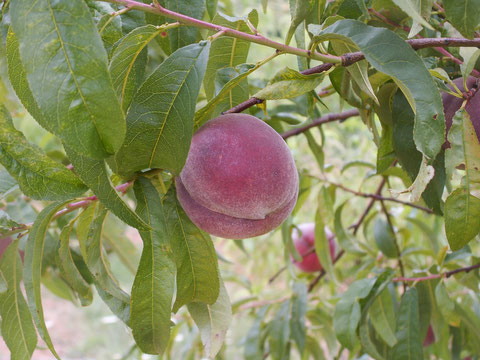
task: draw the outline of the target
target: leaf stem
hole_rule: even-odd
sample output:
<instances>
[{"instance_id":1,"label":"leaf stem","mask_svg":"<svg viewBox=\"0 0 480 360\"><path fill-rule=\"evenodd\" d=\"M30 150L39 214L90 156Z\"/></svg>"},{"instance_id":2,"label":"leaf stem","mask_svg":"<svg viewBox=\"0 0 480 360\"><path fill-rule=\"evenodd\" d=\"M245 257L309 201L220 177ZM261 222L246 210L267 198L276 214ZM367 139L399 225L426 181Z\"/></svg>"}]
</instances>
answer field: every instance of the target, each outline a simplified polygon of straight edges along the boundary
<instances>
[{"instance_id":1,"label":"leaf stem","mask_svg":"<svg viewBox=\"0 0 480 360\"><path fill-rule=\"evenodd\" d=\"M211 30L217 32L223 31L223 35L230 36L266 46L288 53L321 61L333 63L341 63L342 61L341 57L328 54L323 54L293 47L272 40L257 33L251 34L219 25L211 23L187 16L167 9L158 4L158 2L153 4L146 4L132 0L101 0L101 1L118 4L134 9L152 13L176 20L183 24L200 28Z\"/></svg>"}]
</instances>

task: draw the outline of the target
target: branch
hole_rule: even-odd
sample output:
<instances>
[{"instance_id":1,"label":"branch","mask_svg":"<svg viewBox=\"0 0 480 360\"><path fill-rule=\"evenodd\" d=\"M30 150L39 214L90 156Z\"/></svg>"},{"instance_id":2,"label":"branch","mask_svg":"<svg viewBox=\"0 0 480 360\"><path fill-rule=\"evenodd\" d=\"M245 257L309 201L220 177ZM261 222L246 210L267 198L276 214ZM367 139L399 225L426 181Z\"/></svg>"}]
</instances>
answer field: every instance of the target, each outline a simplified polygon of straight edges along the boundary
<instances>
[{"instance_id":1,"label":"branch","mask_svg":"<svg viewBox=\"0 0 480 360\"><path fill-rule=\"evenodd\" d=\"M91 197L86 197L76 202L69 203L62 209L55 213L52 219L55 219L64 215L72 212L78 209L87 207L93 202L98 200L97 196L89 196ZM13 228L8 232L2 235L2 237L7 237L24 231L28 232L33 225L33 223L23 224L19 227ZM115 188L116 190L125 194L129 188L134 184L134 180L130 181L120 185Z\"/></svg>"},{"instance_id":2,"label":"branch","mask_svg":"<svg viewBox=\"0 0 480 360\"><path fill-rule=\"evenodd\" d=\"M433 214L433 211L430 209L416 204L404 201L391 197L385 197L378 194L373 194L358 192L352 189L346 187L341 184L335 183L330 181L326 179L321 179L326 182L347 192L349 192L358 196L367 198L371 198L376 200L393 202L418 209L430 214Z\"/></svg>"},{"instance_id":3,"label":"branch","mask_svg":"<svg viewBox=\"0 0 480 360\"><path fill-rule=\"evenodd\" d=\"M297 48L280 43L267 38L257 33L251 34L219 25L211 23L187 16L167 9L158 4L146 4L132 0L101 0L101 1L123 5L129 8L152 13L176 20L183 24L193 26L218 32L223 32L223 35L245 40L279 50L279 51L313 59L316 60L334 63L341 63L342 59L338 56L327 54L322 54L316 51L312 52L308 50Z\"/></svg>"},{"instance_id":4,"label":"branch","mask_svg":"<svg viewBox=\"0 0 480 360\"><path fill-rule=\"evenodd\" d=\"M351 117L359 115L359 109L353 109L340 113L333 113L325 115L319 118L314 120L310 123L301 127L296 128L286 131L280 135L285 139L286 139L292 136L297 135L306 131L313 127L319 126L326 123L335 121L340 120L345 120Z\"/></svg>"},{"instance_id":5,"label":"branch","mask_svg":"<svg viewBox=\"0 0 480 360\"><path fill-rule=\"evenodd\" d=\"M416 282L425 281L442 278L447 278L451 277L451 276L461 272L465 272L467 273L470 271L480 268L480 263L477 264L453 270L438 274L435 274L423 277L398 277L393 279L394 282Z\"/></svg>"}]
</instances>

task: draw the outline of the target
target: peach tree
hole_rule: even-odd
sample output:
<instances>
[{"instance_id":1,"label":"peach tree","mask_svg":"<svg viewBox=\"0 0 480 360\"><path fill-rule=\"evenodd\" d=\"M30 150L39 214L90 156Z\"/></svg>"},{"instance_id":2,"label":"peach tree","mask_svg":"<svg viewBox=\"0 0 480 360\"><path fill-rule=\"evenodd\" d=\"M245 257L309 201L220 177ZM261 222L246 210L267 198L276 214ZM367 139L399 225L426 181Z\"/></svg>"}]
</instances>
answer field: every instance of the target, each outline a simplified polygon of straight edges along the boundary
<instances>
[{"instance_id":1,"label":"peach tree","mask_svg":"<svg viewBox=\"0 0 480 360\"><path fill-rule=\"evenodd\" d=\"M288 1L176 0L3 0L1 17L0 114L0 301L1 335L13 359L34 359L43 343L57 360L65 356L56 347L42 300L43 287L64 300L85 308L99 297L132 337L132 349L123 359L150 353L160 358L189 359L471 359L480 356L479 244L476 239L480 231L480 97L477 93L480 74L480 0L292 0ZM130 283L120 285L111 262L115 256L134 274ZM141 250L130 242L138 233L143 243Z\"/></svg>"}]
</instances>

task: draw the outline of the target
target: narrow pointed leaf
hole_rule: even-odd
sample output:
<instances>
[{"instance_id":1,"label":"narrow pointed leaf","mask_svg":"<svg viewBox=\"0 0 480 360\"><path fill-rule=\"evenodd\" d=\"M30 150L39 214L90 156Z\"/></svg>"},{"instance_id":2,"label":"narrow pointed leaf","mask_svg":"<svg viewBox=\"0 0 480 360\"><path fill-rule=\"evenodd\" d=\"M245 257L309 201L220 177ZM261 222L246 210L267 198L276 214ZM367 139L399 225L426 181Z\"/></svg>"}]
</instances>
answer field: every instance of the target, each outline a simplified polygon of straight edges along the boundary
<instances>
[{"instance_id":1,"label":"narrow pointed leaf","mask_svg":"<svg viewBox=\"0 0 480 360\"><path fill-rule=\"evenodd\" d=\"M43 115L37 119L42 126L59 137L67 144L82 154L99 159L104 158L116 152L125 137L125 126L124 115L112 86L107 67L107 55L88 8L82 0L61 1L39 0L32 3L30 0L19 0L11 3L10 10L13 29L19 41L20 56L33 97Z\"/></svg>"},{"instance_id":2,"label":"narrow pointed leaf","mask_svg":"<svg viewBox=\"0 0 480 360\"><path fill-rule=\"evenodd\" d=\"M305 319L307 308L307 298L308 294L306 285L303 283L295 283L293 287L294 295L292 299L291 319L290 320L291 336L297 345L300 353L303 354L305 349L306 337L306 328Z\"/></svg>"},{"instance_id":3,"label":"narrow pointed leaf","mask_svg":"<svg viewBox=\"0 0 480 360\"><path fill-rule=\"evenodd\" d=\"M202 340L207 356L213 360L221 348L225 339L226 334L232 319L232 309L228 295L223 282L220 282L220 289L218 297L215 303L211 305L197 302L188 304L188 309L190 314L199 328Z\"/></svg>"},{"instance_id":4,"label":"narrow pointed leaf","mask_svg":"<svg viewBox=\"0 0 480 360\"><path fill-rule=\"evenodd\" d=\"M62 165L49 158L41 149L28 142L20 131L16 130L13 125L10 115L2 105L0 108L0 162L17 181L23 193L28 196L34 199L49 200L64 200L83 194L87 189L85 185L69 170Z\"/></svg>"},{"instance_id":5,"label":"narrow pointed leaf","mask_svg":"<svg viewBox=\"0 0 480 360\"><path fill-rule=\"evenodd\" d=\"M443 5L445 9L445 13L448 21L464 36L473 40L474 36L475 28L479 25L480 21L478 14L478 10L480 7L480 0L444 0Z\"/></svg>"},{"instance_id":6,"label":"narrow pointed leaf","mask_svg":"<svg viewBox=\"0 0 480 360\"><path fill-rule=\"evenodd\" d=\"M145 178L141 178L136 181L134 188L137 204L136 212L151 226L152 230L140 232L144 245L141 259L133 285L131 295L131 323L133 335L137 344L143 352L153 354L162 354L167 347L170 337L170 322L175 283L175 276L176 268L171 246L169 240L164 207L158 192L151 182Z\"/></svg>"},{"instance_id":7,"label":"narrow pointed leaf","mask_svg":"<svg viewBox=\"0 0 480 360\"><path fill-rule=\"evenodd\" d=\"M78 295L82 306L89 306L93 300L93 293L91 288L82 276L74 262L70 248L70 238L75 222L71 222L62 229L60 236L60 245L58 251L57 263L62 274L72 288Z\"/></svg>"},{"instance_id":8,"label":"narrow pointed leaf","mask_svg":"<svg viewBox=\"0 0 480 360\"><path fill-rule=\"evenodd\" d=\"M125 36L118 44L113 52L110 63L109 68L113 84L121 103L123 109L127 111L134 93L136 83L135 74L137 70L135 65L142 52L153 39L163 31L152 25L147 25L142 27L137 28Z\"/></svg>"},{"instance_id":9,"label":"narrow pointed leaf","mask_svg":"<svg viewBox=\"0 0 480 360\"><path fill-rule=\"evenodd\" d=\"M433 27L423 18L420 10L415 4L414 0L392 0L395 4L407 14L414 20L423 26L433 31Z\"/></svg>"},{"instance_id":10,"label":"narrow pointed leaf","mask_svg":"<svg viewBox=\"0 0 480 360\"><path fill-rule=\"evenodd\" d=\"M262 322L269 308L269 305L265 305L257 312L256 317L246 336L244 351L244 356L245 360L255 360L260 358L264 355L261 336L261 329Z\"/></svg>"},{"instance_id":11,"label":"narrow pointed leaf","mask_svg":"<svg viewBox=\"0 0 480 360\"><path fill-rule=\"evenodd\" d=\"M0 261L0 274L5 281L7 288L5 292L0 293L0 314L2 319L1 326L2 337L9 349L11 354L11 360L17 360L30 359L37 343L37 336L30 311L21 290L20 285L23 276L21 259L18 253L18 244L19 240L15 240L5 251Z\"/></svg>"},{"instance_id":12,"label":"narrow pointed leaf","mask_svg":"<svg viewBox=\"0 0 480 360\"><path fill-rule=\"evenodd\" d=\"M94 218L91 224L87 239L87 256L85 260L87 267L94 278L96 285L118 301L124 304L125 309L130 306L130 296L122 290L111 272L103 247L103 240L102 236L105 219L108 214L108 210L99 202L96 206ZM118 316L127 324L129 323L129 318L126 318L123 311L119 314L115 314Z\"/></svg>"},{"instance_id":13,"label":"narrow pointed leaf","mask_svg":"<svg viewBox=\"0 0 480 360\"><path fill-rule=\"evenodd\" d=\"M445 205L445 231L450 248L454 251L460 250L462 248L472 240L480 231L480 199L468 193L468 191L464 188L459 188L450 194L446 200Z\"/></svg>"},{"instance_id":14,"label":"narrow pointed leaf","mask_svg":"<svg viewBox=\"0 0 480 360\"><path fill-rule=\"evenodd\" d=\"M187 156L193 131L193 120L195 109L195 104L204 74L210 46L209 41L180 48L160 65L138 90L133 99L127 115L127 137L122 147L116 155L114 161L110 164L115 171L123 175L127 175L146 168L162 168L178 174L183 167Z\"/></svg>"},{"instance_id":15,"label":"narrow pointed leaf","mask_svg":"<svg viewBox=\"0 0 480 360\"><path fill-rule=\"evenodd\" d=\"M414 138L416 147L430 159L434 159L439 152L444 141L445 125L442 102L437 88L431 76L422 60L408 44L396 34L388 29L369 26L355 20L346 19L338 21L324 30L318 25L309 25L309 31L313 33L315 41L324 41L333 39L355 44L364 54L367 61L376 69L392 77L404 93L415 112Z\"/></svg>"},{"instance_id":16,"label":"narrow pointed leaf","mask_svg":"<svg viewBox=\"0 0 480 360\"><path fill-rule=\"evenodd\" d=\"M88 158L77 153L72 149L64 146L66 152L69 159L72 163L77 174L88 187L93 191L100 201L120 219L129 225L138 229L149 229L149 227L121 198L111 183L104 160L99 160Z\"/></svg>"},{"instance_id":17,"label":"narrow pointed leaf","mask_svg":"<svg viewBox=\"0 0 480 360\"><path fill-rule=\"evenodd\" d=\"M182 305L192 302L202 302L208 304L213 304L217 299L219 292L219 277L217 259L214 247L210 236L197 228L189 219L181 207L176 198L176 194L172 186L164 200L164 204L166 217L165 221L167 225L170 239L177 267L177 294L175 303L173 309L175 313Z\"/></svg>"},{"instance_id":18,"label":"narrow pointed leaf","mask_svg":"<svg viewBox=\"0 0 480 360\"><path fill-rule=\"evenodd\" d=\"M47 235L48 227L56 212L66 204L64 203L52 203L43 209L38 215L29 233L25 252L24 269L24 281L28 304L38 332L54 356L59 360L59 357L55 350L46 326L43 312L41 294L41 282L42 266L44 253L45 239Z\"/></svg>"},{"instance_id":19,"label":"narrow pointed leaf","mask_svg":"<svg viewBox=\"0 0 480 360\"><path fill-rule=\"evenodd\" d=\"M380 294L372 305L369 312L371 321L379 336L386 342L388 346L392 347L396 344L397 340L395 336L396 321L392 298L392 297L388 289L384 289Z\"/></svg>"},{"instance_id":20,"label":"narrow pointed leaf","mask_svg":"<svg viewBox=\"0 0 480 360\"><path fill-rule=\"evenodd\" d=\"M180 1L176 0L164 0L165 6L169 10L189 16L198 19L202 19L206 8L205 0L184 0ZM192 26L183 26L168 31L171 45L172 51L182 48L199 40L199 29Z\"/></svg>"},{"instance_id":21,"label":"narrow pointed leaf","mask_svg":"<svg viewBox=\"0 0 480 360\"><path fill-rule=\"evenodd\" d=\"M392 351L391 360L422 360L423 358L422 340L420 338L419 312L418 305L418 296L416 288L411 288L403 295L398 313L397 320L396 337L398 341Z\"/></svg>"},{"instance_id":22,"label":"narrow pointed leaf","mask_svg":"<svg viewBox=\"0 0 480 360\"><path fill-rule=\"evenodd\" d=\"M278 72L270 81L265 88L254 94L254 97L265 100L290 99L304 94L316 88L320 84L323 79L323 74L304 75L299 72L289 68L284 68Z\"/></svg>"},{"instance_id":23,"label":"narrow pointed leaf","mask_svg":"<svg viewBox=\"0 0 480 360\"><path fill-rule=\"evenodd\" d=\"M20 58L19 45L17 38L10 25L6 41L6 48L8 68L8 73L11 84L19 99L27 110L37 122L41 123L45 122L44 117L35 100L29 86L26 73Z\"/></svg>"},{"instance_id":24,"label":"narrow pointed leaf","mask_svg":"<svg viewBox=\"0 0 480 360\"><path fill-rule=\"evenodd\" d=\"M269 331L269 335L270 355L273 360L283 360L287 355L289 351L288 346L291 332L290 325L291 312L290 314L291 304L290 299L282 303L280 308L277 312L271 324L271 330Z\"/></svg>"},{"instance_id":25,"label":"narrow pointed leaf","mask_svg":"<svg viewBox=\"0 0 480 360\"><path fill-rule=\"evenodd\" d=\"M238 39L226 36L222 36L214 41L212 44L205 74L204 83L207 99L210 100L215 96L215 78L218 70L228 67L234 67L246 62L250 46L250 42L245 40ZM219 25L238 30L243 32L252 33L244 18L231 17L223 14L216 14L213 19L213 23ZM248 15L247 18L253 26L257 26L258 22L258 14L256 10L252 10Z\"/></svg>"}]
</instances>

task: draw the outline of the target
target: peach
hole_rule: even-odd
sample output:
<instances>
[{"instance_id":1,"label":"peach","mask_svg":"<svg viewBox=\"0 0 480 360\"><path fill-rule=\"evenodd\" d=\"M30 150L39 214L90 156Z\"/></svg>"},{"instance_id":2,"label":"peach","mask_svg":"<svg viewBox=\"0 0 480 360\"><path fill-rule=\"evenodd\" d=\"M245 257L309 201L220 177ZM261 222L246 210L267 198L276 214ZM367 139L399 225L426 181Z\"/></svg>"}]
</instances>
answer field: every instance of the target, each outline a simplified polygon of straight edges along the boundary
<instances>
[{"instance_id":1,"label":"peach","mask_svg":"<svg viewBox=\"0 0 480 360\"><path fill-rule=\"evenodd\" d=\"M312 273L313 272L321 271L323 268L316 253L314 248L315 236L315 223L305 223L298 226L301 233L296 229L292 232L292 238L294 245L298 252L302 257L302 261L298 262L292 259L293 262L297 268L304 272ZM327 238L329 241L330 254L333 260L335 256L335 240L334 242L335 235L325 226L325 231Z\"/></svg>"},{"instance_id":2,"label":"peach","mask_svg":"<svg viewBox=\"0 0 480 360\"><path fill-rule=\"evenodd\" d=\"M233 239L239 239L261 235L275 228L283 222L293 209L298 195L298 175L293 158L286 143L276 131L259 119L246 114L230 114L220 116L206 123L194 134L186 163L180 175L176 178L177 196L183 208L192 221L201 229L216 236Z\"/></svg>"},{"instance_id":3,"label":"peach","mask_svg":"<svg viewBox=\"0 0 480 360\"><path fill-rule=\"evenodd\" d=\"M469 76L466 82L467 89L464 88L463 82L463 78L458 78L453 81L458 88L468 97L468 100L465 109L469 115L478 138L480 139L480 95L477 94L477 77ZM459 110L464 100L465 100L446 93L442 93L442 98L446 123L446 130L447 134L452 125L453 117L458 109ZM448 141L444 144L447 148L451 146Z\"/></svg>"}]
</instances>

